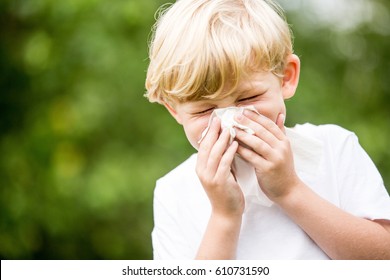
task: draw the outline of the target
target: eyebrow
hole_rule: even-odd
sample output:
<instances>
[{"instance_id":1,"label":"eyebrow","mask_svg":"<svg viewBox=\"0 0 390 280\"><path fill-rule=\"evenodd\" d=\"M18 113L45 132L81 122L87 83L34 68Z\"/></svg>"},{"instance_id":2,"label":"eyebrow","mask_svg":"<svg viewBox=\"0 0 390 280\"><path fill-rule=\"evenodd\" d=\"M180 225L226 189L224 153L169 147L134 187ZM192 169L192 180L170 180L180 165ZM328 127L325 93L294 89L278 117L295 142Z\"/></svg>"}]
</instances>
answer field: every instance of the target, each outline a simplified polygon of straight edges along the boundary
<instances>
[{"instance_id":1,"label":"eyebrow","mask_svg":"<svg viewBox=\"0 0 390 280\"><path fill-rule=\"evenodd\" d=\"M205 100L200 100L198 101L192 101L188 103L187 104L191 105L185 110L193 111L202 110L208 107L212 107L216 105L211 102L213 101Z\"/></svg>"},{"instance_id":2,"label":"eyebrow","mask_svg":"<svg viewBox=\"0 0 390 280\"><path fill-rule=\"evenodd\" d=\"M248 95L255 94L259 89L263 94L263 91L267 89L266 81L254 81L249 83L242 88L237 88L230 94L233 95L237 95L237 96L236 100L240 99L242 95ZM223 95L223 97L218 99L207 99L207 98L196 100L191 101L187 102L190 103L194 106L200 107L215 106L214 102L218 102L221 100L225 99L225 98L230 95Z\"/></svg>"}]
</instances>

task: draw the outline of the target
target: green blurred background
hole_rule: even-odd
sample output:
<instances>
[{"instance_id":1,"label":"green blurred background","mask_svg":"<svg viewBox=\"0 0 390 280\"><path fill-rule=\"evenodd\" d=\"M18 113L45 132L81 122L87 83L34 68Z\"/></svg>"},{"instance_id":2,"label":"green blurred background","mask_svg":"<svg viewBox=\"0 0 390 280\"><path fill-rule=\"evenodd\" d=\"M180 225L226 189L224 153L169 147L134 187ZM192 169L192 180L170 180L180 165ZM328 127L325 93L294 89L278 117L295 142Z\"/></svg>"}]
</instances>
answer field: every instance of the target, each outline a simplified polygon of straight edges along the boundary
<instances>
[{"instance_id":1,"label":"green blurred background","mask_svg":"<svg viewBox=\"0 0 390 280\"><path fill-rule=\"evenodd\" d=\"M65 1L43 0L1 0L0 5L0 259L151 259L152 253L150 233L153 227L152 198L155 181L194 152L187 142L180 126L176 124L162 106L151 104L143 97L145 74L148 65L147 46L156 10L165 0L69 0ZM302 60L301 82L295 97L287 102L288 112L287 125L308 122L316 124L334 123L356 132L362 144L377 165L387 185L390 181L390 151L387 144L390 134L390 2L385 0L359 1L281 0L295 34L295 50Z\"/></svg>"}]
</instances>

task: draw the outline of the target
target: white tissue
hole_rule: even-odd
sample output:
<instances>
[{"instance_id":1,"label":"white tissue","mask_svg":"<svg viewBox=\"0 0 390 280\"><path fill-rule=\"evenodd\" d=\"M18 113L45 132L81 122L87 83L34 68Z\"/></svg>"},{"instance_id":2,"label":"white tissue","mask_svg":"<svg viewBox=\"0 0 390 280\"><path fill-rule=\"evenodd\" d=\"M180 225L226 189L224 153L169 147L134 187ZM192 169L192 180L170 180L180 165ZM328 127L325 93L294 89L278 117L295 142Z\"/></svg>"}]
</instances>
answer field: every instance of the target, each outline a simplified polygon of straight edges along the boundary
<instances>
[{"instance_id":1,"label":"white tissue","mask_svg":"<svg viewBox=\"0 0 390 280\"><path fill-rule=\"evenodd\" d=\"M212 121L215 117L218 117L221 121L221 126L223 129L225 128L229 129L231 137L230 139L230 143L232 142L236 135L236 133L234 127L240 128L241 129L248 133L253 134L254 134L254 131L250 128L246 126L240 124L234 120L234 116L239 113L242 114L245 109L258 113L254 106L252 105L253 106L241 107L230 107L218 109L215 109L210 117L209 122L207 128L202 132L201 139L197 142L200 143L206 135L208 131Z\"/></svg>"},{"instance_id":2,"label":"white tissue","mask_svg":"<svg viewBox=\"0 0 390 280\"><path fill-rule=\"evenodd\" d=\"M264 193L261 189L258 182L254 167L237 155L236 155L234 159L232 169L235 175L237 182L240 186L245 198L245 212L253 203L268 207L273 206L273 203Z\"/></svg>"},{"instance_id":3,"label":"white tissue","mask_svg":"<svg viewBox=\"0 0 390 280\"><path fill-rule=\"evenodd\" d=\"M272 206L273 202L264 194L259 185L258 182L254 167L237 155L236 155L233 161L232 169L236 179L242 190L245 198L245 211L252 203L256 203L268 207ZM218 109L215 109L210 117L208 125L206 129L202 133L201 139L197 142L199 143L203 140L207 133L213 119L217 116L221 121L221 127L229 129L230 133L230 144L236 136L235 126L236 127L248 133L254 134L254 131L249 127L239 124L234 120L234 116L238 113L243 113L244 110L250 110L259 114L259 113L254 106L248 106L246 107L230 107Z\"/></svg>"}]
</instances>

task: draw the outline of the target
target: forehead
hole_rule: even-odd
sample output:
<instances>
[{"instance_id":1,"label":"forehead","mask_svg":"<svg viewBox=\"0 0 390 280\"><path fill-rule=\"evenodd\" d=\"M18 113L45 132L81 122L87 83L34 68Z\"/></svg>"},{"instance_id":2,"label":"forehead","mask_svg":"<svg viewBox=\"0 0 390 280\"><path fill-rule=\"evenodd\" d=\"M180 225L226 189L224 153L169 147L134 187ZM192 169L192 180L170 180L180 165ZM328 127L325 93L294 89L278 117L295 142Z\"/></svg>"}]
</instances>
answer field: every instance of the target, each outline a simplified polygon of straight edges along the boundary
<instances>
[{"instance_id":1,"label":"forehead","mask_svg":"<svg viewBox=\"0 0 390 280\"><path fill-rule=\"evenodd\" d=\"M259 72L254 72L244 77L238 82L236 86L232 87L230 83L227 84L221 94L214 97L212 100L220 100L232 95L243 95L251 92L255 90L264 89L268 88L273 84L278 81L278 77L277 77L271 72L266 72L263 71ZM210 99L205 97L204 99Z\"/></svg>"},{"instance_id":2,"label":"forehead","mask_svg":"<svg viewBox=\"0 0 390 280\"><path fill-rule=\"evenodd\" d=\"M255 88L262 87L266 86L270 84L275 80L275 76L274 74L270 72L266 72L262 71L263 72L255 72L242 79L238 84L236 90L242 92L249 91Z\"/></svg>"}]
</instances>

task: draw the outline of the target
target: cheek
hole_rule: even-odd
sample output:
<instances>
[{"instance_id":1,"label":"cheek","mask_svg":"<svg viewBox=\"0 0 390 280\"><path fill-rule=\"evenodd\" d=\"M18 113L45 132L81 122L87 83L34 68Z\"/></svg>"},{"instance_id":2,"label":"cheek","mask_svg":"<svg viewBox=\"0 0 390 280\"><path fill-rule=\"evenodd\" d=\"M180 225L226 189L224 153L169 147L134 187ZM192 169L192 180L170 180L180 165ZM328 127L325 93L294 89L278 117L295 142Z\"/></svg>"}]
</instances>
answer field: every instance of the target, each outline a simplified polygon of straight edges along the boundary
<instances>
[{"instance_id":1,"label":"cheek","mask_svg":"<svg viewBox=\"0 0 390 280\"><path fill-rule=\"evenodd\" d=\"M190 123L184 124L184 130L187 138L190 143L194 148L198 150L199 146L198 141L201 139L202 133L207 127L209 118L207 117L205 118L199 119Z\"/></svg>"},{"instance_id":2,"label":"cheek","mask_svg":"<svg viewBox=\"0 0 390 280\"><path fill-rule=\"evenodd\" d=\"M185 133L188 140L193 147L198 150L198 148L199 144L197 143L198 141L197 133L194 132L196 131L185 129Z\"/></svg>"}]
</instances>

